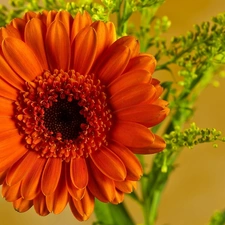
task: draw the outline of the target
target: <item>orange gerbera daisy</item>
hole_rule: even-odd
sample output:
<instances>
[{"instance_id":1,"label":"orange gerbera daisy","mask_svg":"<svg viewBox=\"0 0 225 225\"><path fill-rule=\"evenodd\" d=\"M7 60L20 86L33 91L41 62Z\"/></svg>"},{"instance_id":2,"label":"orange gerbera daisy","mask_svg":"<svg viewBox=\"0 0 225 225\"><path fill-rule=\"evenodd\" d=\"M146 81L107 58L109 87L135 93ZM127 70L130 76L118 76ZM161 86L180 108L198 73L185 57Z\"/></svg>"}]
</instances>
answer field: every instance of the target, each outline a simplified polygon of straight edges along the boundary
<instances>
[{"instance_id":1,"label":"orange gerbera daisy","mask_svg":"<svg viewBox=\"0 0 225 225\"><path fill-rule=\"evenodd\" d=\"M0 181L4 198L13 203L14 208L20 212L24 212L33 206L36 212L43 216L51 212L58 214L64 209L68 202L73 213L78 220L87 220L94 209L94 197L103 202L119 203L123 200L124 194L132 191L142 174L142 168L134 153L147 154L159 152L165 148L165 144L162 138L152 133L149 128L161 122L166 116L168 112L167 103L159 98L162 90L158 80L152 78L152 74L155 68L156 62L153 56L139 53L139 43L134 37L126 36L117 40L114 25L110 22L106 23L99 21L93 23L88 13L77 13L74 18L66 11L45 11L41 13L28 12L22 19L15 19L7 26L0 29L0 169Z\"/></svg>"}]
</instances>

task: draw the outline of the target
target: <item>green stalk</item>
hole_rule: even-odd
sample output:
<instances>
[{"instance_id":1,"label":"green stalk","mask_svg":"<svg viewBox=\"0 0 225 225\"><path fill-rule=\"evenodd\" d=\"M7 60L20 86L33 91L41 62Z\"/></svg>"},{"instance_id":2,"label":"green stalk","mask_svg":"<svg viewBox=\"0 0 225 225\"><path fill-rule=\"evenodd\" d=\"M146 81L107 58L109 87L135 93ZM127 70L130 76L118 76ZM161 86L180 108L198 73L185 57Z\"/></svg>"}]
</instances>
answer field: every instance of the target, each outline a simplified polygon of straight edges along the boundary
<instances>
[{"instance_id":1,"label":"green stalk","mask_svg":"<svg viewBox=\"0 0 225 225\"><path fill-rule=\"evenodd\" d=\"M127 32L127 26L128 20L131 14L131 12L129 10L129 1L125 1L127 0L123 1L119 1L119 9L117 13L117 22L118 26L117 31L118 35L121 36L125 35ZM122 12L121 13L122 4L123 6Z\"/></svg>"},{"instance_id":2,"label":"green stalk","mask_svg":"<svg viewBox=\"0 0 225 225\"><path fill-rule=\"evenodd\" d=\"M149 216L149 225L153 225L155 221L156 216L158 207L160 200L161 196L161 192L157 190L156 190L153 195L153 198L150 210L149 213L150 211Z\"/></svg>"},{"instance_id":3,"label":"green stalk","mask_svg":"<svg viewBox=\"0 0 225 225\"><path fill-rule=\"evenodd\" d=\"M158 209L161 198L161 196L171 173L173 171L174 163L179 155L180 151L178 151L172 153L168 155L167 161L167 165L168 169L166 173L162 171L161 166L156 163L157 160L158 162L158 158L162 158L165 153L161 153L161 155L156 155L153 164L149 178L149 182L150 186L149 194L150 195L146 196L147 201L144 201L144 205L143 206L145 209L144 213L145 217L145 225L154 225L157 217Z\"/></svg>"}]
</instances>

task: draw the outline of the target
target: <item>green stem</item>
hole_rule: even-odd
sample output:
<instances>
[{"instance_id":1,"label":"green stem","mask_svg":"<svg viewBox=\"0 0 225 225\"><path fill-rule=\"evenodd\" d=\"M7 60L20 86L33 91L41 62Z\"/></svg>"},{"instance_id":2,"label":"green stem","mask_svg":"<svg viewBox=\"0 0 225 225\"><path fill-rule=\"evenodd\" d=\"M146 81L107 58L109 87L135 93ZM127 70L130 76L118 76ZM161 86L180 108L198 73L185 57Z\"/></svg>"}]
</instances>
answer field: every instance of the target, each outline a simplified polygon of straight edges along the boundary
<instances>
[{"instance_id":1,"label":"green stem","mask_svg":"<svg viewBox=\"0 0 225 225\"><path fill-rule=\"evenodd\" d=\"M149 211L145 204L143 206L144 220L144 225L150 225L149 216Z\"/></svg>"},{"instance_id":2,"label":"green stem","mask_svg":"<svg viewBox=\"0 0 225 225\"><path fill-rule=\"evenodd\" d=\"M127 26L128 20L131 14L131 12L129 12L129 1L125 0L126 1L121 0L123 1L119 1L118 6L117 17L118 30L117 31L118 35L121 36L125 35L127 32ZM123 8L121 13L121 11L122 5L123 3Z\"/></svg>"},{"instance_id":3,"label":"green stem","mask_svg":"<svg viewBox=\"0 0 225 225\"><path fill-rule=\"evenodd\" d=\"M153 195L153 198L150 210L149 213L150 211L149 216L149 225L154 225L155 220L157 212L158 206L160 201L161 195L161 191L157 190L156 190Z\"/></svg>"},{"instance_id":4,"label":"green stem","mask_svg":"<svg viewBox=\"0 0 225 225\"><path fill-rule=\"evenodd\" d=\"M174 163L179 155L180 151L175 151L177 152L171 152L167 153L163 152L159 154L156 155L149 175L147 178L148 185L145 185L148 189L143 191L143 211L145 223L145 225L154 225L156 219L161 196L171 173L173 171ZM166 172L162 172L162 166L157 163L158 162L163 160L165 154L167 154L167 170Z\"/></svg>"},{"instance_id":5,"label":"green stem","mask_svg":"<svg viewBox=\"0 0 225 225\"><path fill-rule=\"evenodd\" d=\"M190 52L191 52L191 50L195 47L194 43L193 45L191 45L187 48L183 50L178 54L176 54L173 58L166 62L162 64L157 66L156 68L156 72L158 70L163 70L168 68L168 65L176 63L176 61L182 57L185 53Z\"/></svg>"},{"instance_id":6,"label":"green stem","mask_svg":"<svg viewBox=\"0 0 225 225\"><path fill-rule=\"evenodd\" d=\"M160 4L153 7L147 7L142 9L141 12L141 25L140 42L140 51L143 52L147 52L148 48L149 36L150 26L160 5Z\"/></svg>"}]
</instances>

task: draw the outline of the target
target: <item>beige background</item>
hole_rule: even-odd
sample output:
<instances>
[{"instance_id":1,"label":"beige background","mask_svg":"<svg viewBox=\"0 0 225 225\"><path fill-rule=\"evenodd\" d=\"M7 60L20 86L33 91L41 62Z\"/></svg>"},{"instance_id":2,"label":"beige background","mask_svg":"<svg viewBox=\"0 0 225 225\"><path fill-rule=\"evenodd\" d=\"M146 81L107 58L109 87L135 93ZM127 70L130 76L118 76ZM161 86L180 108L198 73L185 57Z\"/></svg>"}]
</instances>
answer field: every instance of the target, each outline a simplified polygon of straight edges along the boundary
<instances>
[{"instance_id":1,"label":"beige background","mask_svg":"<svg viewBox=\"0 0 225 225\"><path fill-rule=\"evenodd\" d=\"M162 197L162 201L160 206L157 225L206 225L211 215L214 210L221 210L225 208L225 144L220 142L219 148L215 149L209 144L205 144L197 147L192 150L186 150L182 153L177 162L178 167L173 174ZM191 0L187 1L175 0L167 0L158 13L160 15L167 15L172 22L172 26L168 34L168 38L175 35L183 34L188 30L192 29L193 24L208 20L217 13L225 11L225 0ZM225 106L225 79L222 79L220 88L215 88L210 86L202 93L196 106L197 110L193 119L200 127L213 127L222 130L225 135L225 122L224 118ZM35 214L33 209L24 214L20 214L14 211L11 204L0 198L0 225L77 225L81 224L86 225L92 224L92 219L83 223L77 222L70 212L69 207L61 215L50 215L46 217L41 217ZM142 223L142 218L138 212L139 208L132 204L131 211L136 219L137 223ZM0 4L5 2L0 0Z\"/></svg>"}]
</instances>

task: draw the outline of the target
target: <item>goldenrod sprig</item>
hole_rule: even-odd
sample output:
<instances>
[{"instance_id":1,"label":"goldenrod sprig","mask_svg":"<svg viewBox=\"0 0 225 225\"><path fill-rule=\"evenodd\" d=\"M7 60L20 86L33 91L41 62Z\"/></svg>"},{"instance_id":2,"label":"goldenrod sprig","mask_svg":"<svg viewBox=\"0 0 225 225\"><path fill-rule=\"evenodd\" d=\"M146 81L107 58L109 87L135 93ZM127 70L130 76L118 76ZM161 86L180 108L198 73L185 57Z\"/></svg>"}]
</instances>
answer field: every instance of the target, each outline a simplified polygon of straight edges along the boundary
<instances>
[{"instance_id":1,"label":"goldenrod sprig","mask_svg":"<svg viewBox=\"0 0 225 225\"><path fill-rule=\"evenodd\" d=\"M211 142L213 143L217 141L221 141L225 142L225 137L221 137L222 133L214 128L207 128L201 129L197 127L195 123L192 123L190 127L191 128L186 129L183 131L181 131L180 127L176 127L174 131L172 131L168 134L164 134L164 138L167 144L167 149L170 151L175 151L183 147L193 148L194 146L202 143L206 143ZM218 146L214 143L214 147Z\"/></svg>"}]
</instances>

